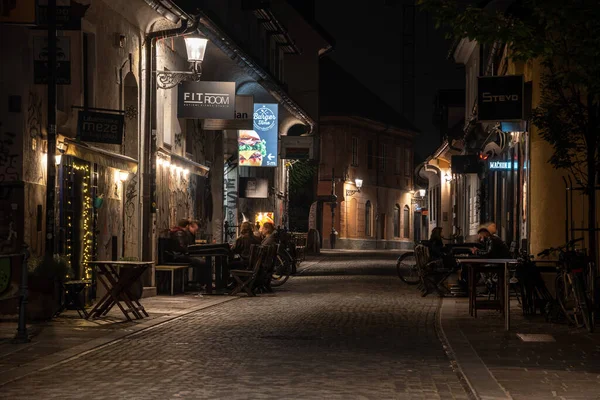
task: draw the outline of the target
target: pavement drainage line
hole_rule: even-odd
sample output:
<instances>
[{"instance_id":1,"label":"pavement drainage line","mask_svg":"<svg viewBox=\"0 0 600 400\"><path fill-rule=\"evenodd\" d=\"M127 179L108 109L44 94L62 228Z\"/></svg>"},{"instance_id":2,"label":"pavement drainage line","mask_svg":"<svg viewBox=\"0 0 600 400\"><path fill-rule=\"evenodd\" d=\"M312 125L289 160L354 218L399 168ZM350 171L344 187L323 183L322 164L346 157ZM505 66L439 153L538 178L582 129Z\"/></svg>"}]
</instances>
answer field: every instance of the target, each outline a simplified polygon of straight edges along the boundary
<instances>
[{"instance_id":1,"label":"pavement drainage line","mask_svg":"<svg viewBox=\"0 0 600 400\"><path fill-rule=\"evenodd\" d=\"M480 396L475 389L460 364L445 332L443 327L442 318L444 298L439 298L438 310L435 327L439 339L442 343L445 352L454 368L459 380L467 393L467 396L472 400L498 399L495 397L491 397L487 395ZM497 381L495 377L479 357L468 341L465 335L461 331L460 333L467 342L479 360L483 367L488 373L492 379L505 395L504 399L513 400L513 398Z\"/></svg>"},{"instance_id":2,"label":"pavement drainage line","mask_svg":"<svg viewBox=\"0 0 600 400\"><path fill-rule=\"evenodd\" d=\"M39 372L45 371L68 362L76 360L86 355L106 348L122 341L126 338L154 328L174 321L185 316L198 311L220 305L240 298L241 297L232 297L219 302L212 304L195 307L188 312L178 315L158 323L144 327L140 327L140 329L133 332L126 333L121 336L82 352L64 359L50 364L46 366L35 369L29 372L0 383L0 387L1 387ZM32 363L30 363L21 366L25 368ZM46 357L52 357L56 354L51 354ZM67 349L63 351L68 351L71 349ZM156 321L154 320L150 320L149 322Z\"/></svg>"}]
</instances>

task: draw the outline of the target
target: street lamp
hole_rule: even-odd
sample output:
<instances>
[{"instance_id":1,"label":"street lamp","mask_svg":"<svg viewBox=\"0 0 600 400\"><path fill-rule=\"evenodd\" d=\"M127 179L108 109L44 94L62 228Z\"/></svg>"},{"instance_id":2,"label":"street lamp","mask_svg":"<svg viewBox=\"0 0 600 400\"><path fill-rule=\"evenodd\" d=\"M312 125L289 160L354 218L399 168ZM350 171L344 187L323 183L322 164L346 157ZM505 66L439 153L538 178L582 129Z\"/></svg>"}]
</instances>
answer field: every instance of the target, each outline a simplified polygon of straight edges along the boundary
<instances>
[{"instance_id":1,"label":"street lamp","mask_svg":"<svg viewBox=\"0 0 600 400\"><path fill-rule=\"evenodd\" d=\"M353 195L356 193L360 193L363 182L363 181L364 180L356 178L358 179L355 179L355 185L357 189L353 190L346 190L346 196L348 196L348 197Z\"/></svg>"},{"instance_id":2,"label":"street lamp","mask_svg":"<svg viewBox=\"0 0 600 400\"><path fill-rule=\"evenodd\" d=\"M157 77L157 86L161 89L170 89L176 86L181 82L186 80L195 81L199 81L202 73L201 65L204 59L208 39L196 36L186 36L184 39L186 47L187 58L190 63L190 71L156 71Z\"/></svg>"}]
</instances>

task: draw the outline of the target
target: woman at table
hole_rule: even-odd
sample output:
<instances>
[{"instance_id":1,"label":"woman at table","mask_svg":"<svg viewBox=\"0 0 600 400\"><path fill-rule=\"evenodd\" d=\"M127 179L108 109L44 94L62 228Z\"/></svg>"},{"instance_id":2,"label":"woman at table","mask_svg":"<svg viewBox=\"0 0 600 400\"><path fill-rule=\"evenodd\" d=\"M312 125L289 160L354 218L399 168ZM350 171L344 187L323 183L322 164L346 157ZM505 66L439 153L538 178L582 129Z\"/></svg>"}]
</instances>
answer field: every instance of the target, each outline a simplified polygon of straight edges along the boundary
<instances>
[{"instance_id":1,"label":"woman at table","mask_svg":"<svg viewBox=\"0 0 600 400\"><path fill-rule=\"evenodd\" d=\"M250 258L251 245L260 245L260 240L254 235L252 223L248 222L243 222L241 226L240 236L237 238L235 243L232 247L232 252L239 256L240 260L243 265L247 266Z\"/></svg>"}]
</instances>

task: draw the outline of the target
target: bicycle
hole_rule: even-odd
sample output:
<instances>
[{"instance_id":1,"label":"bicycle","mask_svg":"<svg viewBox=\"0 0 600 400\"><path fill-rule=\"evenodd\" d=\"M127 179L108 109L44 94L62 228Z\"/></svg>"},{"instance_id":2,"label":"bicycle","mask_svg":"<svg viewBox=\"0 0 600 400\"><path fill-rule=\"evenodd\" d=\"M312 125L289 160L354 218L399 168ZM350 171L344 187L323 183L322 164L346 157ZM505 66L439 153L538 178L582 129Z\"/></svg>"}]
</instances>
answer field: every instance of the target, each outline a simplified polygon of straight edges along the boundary
<instances>
[{"instance_id":1,"label":"bicycle","mask_svg":"<svg viewBox=\"0 0 600 400\"><path fill-rule=\"evenodd\" d=\"M279 240L279 244L274 267L271 279L271 286L277 287L283 285L295 271L300 261L297 256L295 242L292 234L284 230L278 231Z\"/></svg>"},{"instance_id":2,"label":"bicycle","mask_svg":"<svg viewBox=\"0 0 600 400\"><path fill-rule=\"evenodd\" d=\"M585 275L587 271L587 257L584 251L574 249L574 244L584 239L580 238L571 240L566 244L557 248L550 247L537 254L539 258L545 256L558 253L558 258L557 275L555 279L556 300L565 318L569 323L578 327L585 326L589 333L593 332L594 324L590 303L586 290Z\"/></svg>"}]
</instances>

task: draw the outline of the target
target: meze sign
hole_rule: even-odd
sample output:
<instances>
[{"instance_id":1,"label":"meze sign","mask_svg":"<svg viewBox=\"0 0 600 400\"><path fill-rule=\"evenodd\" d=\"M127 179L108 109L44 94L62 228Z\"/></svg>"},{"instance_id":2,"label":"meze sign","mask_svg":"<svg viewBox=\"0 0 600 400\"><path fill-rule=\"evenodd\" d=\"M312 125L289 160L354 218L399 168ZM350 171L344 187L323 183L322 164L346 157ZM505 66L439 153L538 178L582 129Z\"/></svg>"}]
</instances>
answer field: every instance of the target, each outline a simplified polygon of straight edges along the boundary
<instances>
[{"instance_id":1,"label":"meze sign","mask_svg":"<svg viewBox=\"0 0 600 400\"><path fill-rule=\"evenodd\" d=\"M260 104L254 103L253 126L254 130L240 130L238 134L238 142L239 166L262 167L277 167L278 143L278 104Z\"/></svg>"},{"instance_id":2,"label":"meze sign","mask_svg":"<svg viewBox=\"0 0 600 400\"><path fill-rule=\"evenodd\" d=\"M478 97L477 101L478 113L478 121L507 121L522 120L524 113L524 83L522 74L512 76L494 76L478 77Z\"/></svg>"},{"instance_id":3,"label":"meze sign","mask_svg":"<svg viewBox=\"0 0 600 400\"><path fill-rule=\"evenodd\" d=\"M177 117L189 119L235 119L235 82L216 82L202 81L198 82L184 81L178 85L178 102Z\"/></svg>"},{"instance_id":4,"label":"meze sign","mask_svg":"<svg viewBox=\"0 0 600 400\"><path fill-rule=\"evenodd\" d=\"M110 144L122 144L124 121L124 116L120 114L114 114L86 111L80 111L78 117L78 136L80 140L85 141Z\"/></svg>"}]
</instances>

